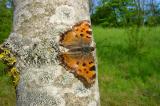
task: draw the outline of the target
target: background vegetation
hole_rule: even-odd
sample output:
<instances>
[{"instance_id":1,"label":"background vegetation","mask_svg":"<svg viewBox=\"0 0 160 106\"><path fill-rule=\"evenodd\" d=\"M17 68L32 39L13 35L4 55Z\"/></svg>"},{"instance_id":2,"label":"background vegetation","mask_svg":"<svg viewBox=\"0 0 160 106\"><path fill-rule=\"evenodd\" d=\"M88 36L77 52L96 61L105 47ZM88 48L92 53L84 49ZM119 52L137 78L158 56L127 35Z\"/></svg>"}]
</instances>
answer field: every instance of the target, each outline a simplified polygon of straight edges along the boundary
<instances>
[{"instance_id":1,"label":"background vegetation","mask_svg":"<svg viewBox=\"0 0 160 106\"><path fill-rule=\"evenodd\" d=\"M98 5L95 9L95 0L91 0L94 1L91 8L92 14L91 19L92 17L92 23L96 25L100 25L104 27L122 27L138 25L139 26L156 26L160 24L160 0L97 0L96 4L98 4Z\"/></svg>"},{"instance_id":2,"label":"background vegetation","mask_svg":"<svg viewBox=\"0 0 160 106\"><path fill-rule=\"evenodd\" d=\"M11 78L7 75L5 70L7 67L0 59L0 106L15 106L16 99L14 98L16 98L15 91L15 87L14 89L13 85L11 81ZM10 8L9 7L7 3L9 3L5 0L0 0L0 44L8 37L11 31L12 25L12 14L13 16L12 8L8 9L6 8Z\"/></svg>"},{"instance_id":3,"label":"background vegetation","mask_svg":"<svg viewBox=\"0 0 160 106\"><path fill-rule=\"evenodd\" d=\"M94 35L96 42L97 51L98 55L99 69L99 82L101 98L101 105L104 106L160 106L160 72L159 68L160 64L160 37L159 35L160 31L160 27L149 28L147 27L140 28L138 33L136 28L125 29L117 28L103 28L95 26L93 27Z\"/></svg>"},{"instance_id":4,"label":"background vegetation","mask_svg":"<svg viewBox=\"0 0 160 106\"><path fill-rule=\"evenodd\" d=\"M7 38L11 31L12 25L12 20L13 12L13 8L9 8L9 4L6 3L10 3L6 1L8 0L0 0L0 43L1 43ZM8 6L9 9L5 8Z\"/></svg>"},{"instance_id":5,"label":"background vegetation","mask_svg":"<svg viewBox=\"0 0 160 106\"><path fill-rule=\"evenodd\" d=\"M160 27L160 0L101 0L95 3L95 0L94 1L91 8L91 12L92 12L91 16L92 22L95 26L93 28L95 38L97 46L98 59L99 65L99 80L101 99L101 105L104 106L160 106L160 68L159 70L160 62ZM95 4L97 6L95 9Z\"/></svg>"},{"instance_id":6,"label":"background vegetation","mask_svg":"<svg viewBox=\"0 0 160 106\"><path fill-rule=\"evenodd\" d=\"M96 3L99 7L95 7L94 1L91 8L93 28L94 37L96 42L98 59L99 67L99 82L101 98L101 105L104 106L160 106L160 68L159 70L160 62L160 25L159 27L160 21L159 5L157 1L153 0L102 0ZM5 74L5 70L6 66L0 61L0 106L13 106L15 103L15 91L10 82L10 78ZM2 43L8 36L11 30L12 22L12 8L7 9L5 5L6 1L0 1L0 42Z\"/></svg>"}]
</instances>

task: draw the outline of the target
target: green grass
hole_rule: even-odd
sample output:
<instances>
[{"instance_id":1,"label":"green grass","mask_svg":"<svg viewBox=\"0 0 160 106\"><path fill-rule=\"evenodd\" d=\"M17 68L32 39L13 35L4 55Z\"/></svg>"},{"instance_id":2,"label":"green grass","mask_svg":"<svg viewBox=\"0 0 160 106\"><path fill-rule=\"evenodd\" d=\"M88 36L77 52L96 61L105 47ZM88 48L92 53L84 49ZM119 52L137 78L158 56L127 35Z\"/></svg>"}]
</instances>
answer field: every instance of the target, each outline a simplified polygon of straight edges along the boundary
<instances>
[{"instance_id":1,"label":"green grass","mask_svg":"<svg viewBox=\"0 0 160 106\"><path fill-rule=\"evenodd\" d=\"M159 37L160 31L160 27L150 28L143 28L139 29L135 28L122 29L118 29L110 28L112 29L97 27L93 26L93 30L96 43L98 59L99 67L99 81L101 101L101 106L160 106L160 68L159 70L160 62L160 35Z\"/></svg>"},{"instance_id":2,"label":"green grass","mask_svg":"<svg viewBox=\"0 0 160 106\"><path fill-rule=\"evenodd\" d=\"M16 99L15 90L12 84L11 78L6 74L5 69L6 68L8 67L4 64L2 63L4 62L0 61L0 106L15 106L16 101L15 97Z\"/></svg>"}]
</instances>

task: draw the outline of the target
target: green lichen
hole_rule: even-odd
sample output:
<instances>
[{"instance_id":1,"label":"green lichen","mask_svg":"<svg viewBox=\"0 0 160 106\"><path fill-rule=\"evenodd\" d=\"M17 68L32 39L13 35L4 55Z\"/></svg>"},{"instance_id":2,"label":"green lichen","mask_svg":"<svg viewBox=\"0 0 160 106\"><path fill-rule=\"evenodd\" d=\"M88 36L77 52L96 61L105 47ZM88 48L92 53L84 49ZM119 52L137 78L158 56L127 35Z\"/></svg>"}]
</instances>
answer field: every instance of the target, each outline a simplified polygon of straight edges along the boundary
<instances>
[{"instance_id":1,"label":"green lichen","mask_svg":"<svg viewBox=\"0 0 160 106\"><path fill-rule=\"evenodd\" d=\"M11 53L9 49L8 51L8 49L1 46L0 47L0 60L3 61L4 65L5 63L8 68L5 69L5 70L7 73L12 79L13 85L16 87L18 84L20 78L19 73L15 66L16 60L16 59L12 53Z\"/></svg>"}]
</instances>

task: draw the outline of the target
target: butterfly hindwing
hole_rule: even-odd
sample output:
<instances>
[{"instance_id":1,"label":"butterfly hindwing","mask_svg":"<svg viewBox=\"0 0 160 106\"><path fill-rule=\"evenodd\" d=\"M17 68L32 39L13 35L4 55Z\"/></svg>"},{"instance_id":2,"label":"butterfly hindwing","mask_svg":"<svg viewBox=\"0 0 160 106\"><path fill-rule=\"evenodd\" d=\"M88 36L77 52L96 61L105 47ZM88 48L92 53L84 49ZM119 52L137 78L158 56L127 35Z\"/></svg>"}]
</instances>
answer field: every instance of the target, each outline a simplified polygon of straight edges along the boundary
<instances>
[{"instance_id":1,"label":"butterfly hindwing","mask_svg":"<svg viewBox=\"0 0 160 106\"><path fill-rule=\"evenodd\" d=\"M70 53L72 54L65 52L67 53L62 53L61 56L63 63L66 67L70 69L72 73L73 73L79 78L83 80L85 84L90 85L95 82L96 73L95 71L95 67L94 58L91 53L88 54L84 56L85 55L81 54L77 53L78 54Z\"/></svg>"}]
</instances>

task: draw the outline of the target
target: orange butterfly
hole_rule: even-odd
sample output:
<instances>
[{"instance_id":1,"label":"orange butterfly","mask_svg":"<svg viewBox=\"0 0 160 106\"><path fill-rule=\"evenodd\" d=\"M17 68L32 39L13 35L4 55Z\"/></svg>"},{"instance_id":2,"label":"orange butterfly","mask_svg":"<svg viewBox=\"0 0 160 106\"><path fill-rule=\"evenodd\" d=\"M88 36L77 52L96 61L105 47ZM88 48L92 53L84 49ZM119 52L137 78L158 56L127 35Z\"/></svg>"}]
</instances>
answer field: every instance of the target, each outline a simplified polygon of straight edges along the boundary
<instances>
[{"instance_id":1,"label":"orange butterfly","mask_svg":"<svg viewBox=\"0 0 160 106\"><path fill-rule=\"evenodd\" d=\"M68 52L64 52L60 53L60 58L65 67L70 70L70 72L74 73L74 75L80 79L83 82L86 87L90 87L95 81L96 75L95 69L95 64L94 57L92 53L94 51L94 47L92 47L90 46L92 42L92 35L91 26L89 22L90 21L81 21L81 22L73 26L72 29L64 33L60 36L60 45L68 49Z\"/></svg>"}]
</instances>

